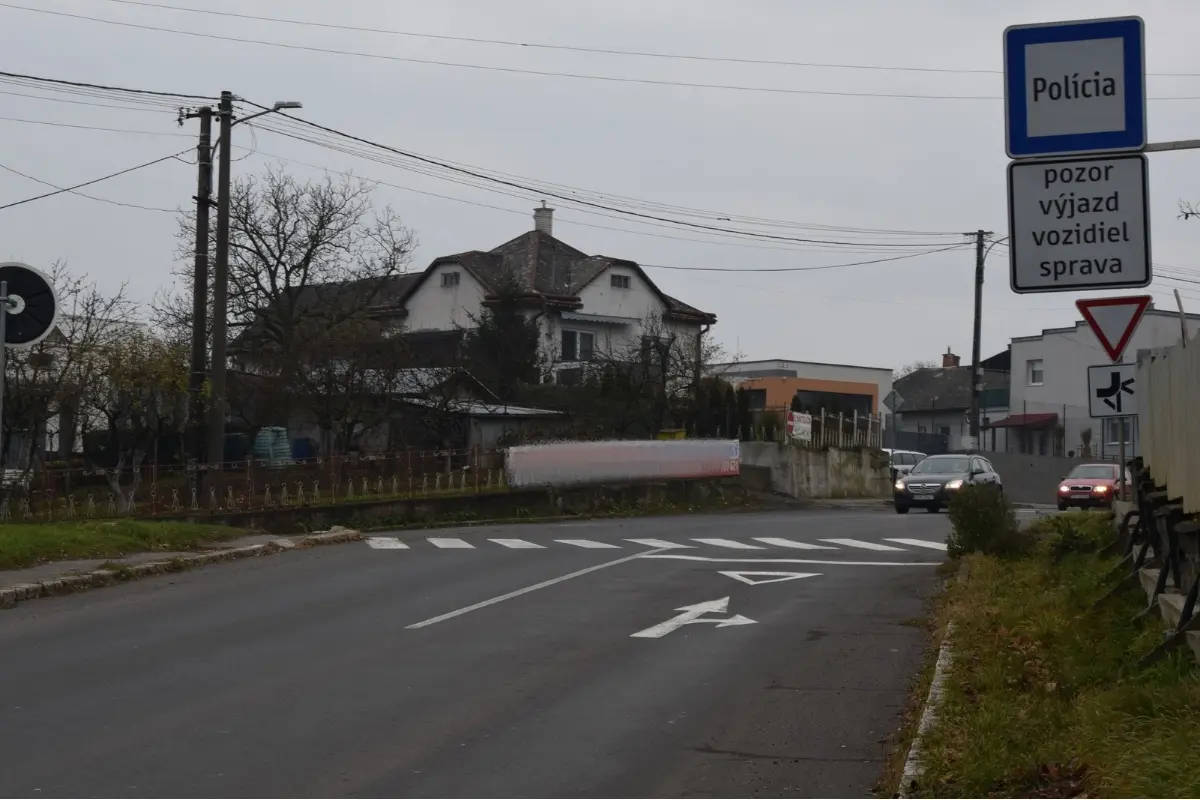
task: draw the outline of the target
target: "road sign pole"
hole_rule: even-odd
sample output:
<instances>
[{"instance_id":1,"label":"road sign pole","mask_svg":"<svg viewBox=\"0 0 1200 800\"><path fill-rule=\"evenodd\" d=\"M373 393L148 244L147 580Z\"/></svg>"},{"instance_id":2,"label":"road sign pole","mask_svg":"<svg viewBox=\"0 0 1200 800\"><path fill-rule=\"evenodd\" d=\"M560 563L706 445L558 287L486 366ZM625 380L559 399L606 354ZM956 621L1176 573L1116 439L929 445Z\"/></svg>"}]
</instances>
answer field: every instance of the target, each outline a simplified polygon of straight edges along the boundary
<instances>
[{"instance_id":1,"label":"road sign pole","mask_svg":"<svg viewBox=\"0 0 1200 800\"><path fill-rule=\"evenodd\" d=\"M6 468L6 443L4 435L4 397L6 389L7 347L5 343L8 303L8 286L7 281L0 281L0 469Z\"/></svg>"},{"instance_id":2,"label":"road sign pole","mask_svg":"<svg viewBox=\"0 0 1200 800\"><path fill-rule=\"evenodd\" d=\"M1125 444L1126 434L1126 423L1127 417L1121 416L1119 421L1118 477L1119 497L1123 502L1126 498L1125 472L1126 454Z\"/></svg>"}]
</instances>

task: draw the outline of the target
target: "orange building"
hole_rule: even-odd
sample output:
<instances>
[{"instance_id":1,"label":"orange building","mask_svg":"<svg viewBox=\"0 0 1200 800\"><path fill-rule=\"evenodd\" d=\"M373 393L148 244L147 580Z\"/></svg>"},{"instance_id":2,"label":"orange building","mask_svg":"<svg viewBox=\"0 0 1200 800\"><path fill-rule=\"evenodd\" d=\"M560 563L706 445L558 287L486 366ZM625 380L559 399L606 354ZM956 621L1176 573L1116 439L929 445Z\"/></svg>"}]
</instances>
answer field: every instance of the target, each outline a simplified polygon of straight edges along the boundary
<instances>
[{"instance_id":1,"label":"orange building","mask_svg":"<svg viewBox=\"0 0 1200 800\"><path fill-rule=\"evenodd\" d=\"M791 409L794 399L804 411L816 412L873 414L883 412L881 401L891 391L892 369L796 361L770 360L715 366L710 371L749 391L752 409Z\"/></svg>"}]
</instances>

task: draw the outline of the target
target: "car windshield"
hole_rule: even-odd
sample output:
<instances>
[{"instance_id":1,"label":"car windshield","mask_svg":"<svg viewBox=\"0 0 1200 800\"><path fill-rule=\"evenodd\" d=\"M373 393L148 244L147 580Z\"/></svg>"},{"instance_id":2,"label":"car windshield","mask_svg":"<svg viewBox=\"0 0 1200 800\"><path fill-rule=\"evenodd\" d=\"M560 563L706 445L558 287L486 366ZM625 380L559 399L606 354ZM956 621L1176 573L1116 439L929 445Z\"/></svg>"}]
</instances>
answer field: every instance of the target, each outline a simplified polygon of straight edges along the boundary
<instances>
[{"instance_id":1,"label":"car windshield","mask_svg":"<svg viewBox=\"0 0 1200 800\"><path fill-rule=\"evenodd\" d=\"M923 460L913 469L911 474L932 474L955 473L964 473L968 471L968 457L931 457Z\"/></svg>"},{"instance_id":2,"label":"car windshield","mask_svg":"<svg viewBox=\"0 0 1200 800\"><path fill-rule=\"evenodd\" d=\"M1108 465L1081 465L1074 468L1067 477L1074 479L1116 479L1116 467Z\"/></svg>"}]
</instances>

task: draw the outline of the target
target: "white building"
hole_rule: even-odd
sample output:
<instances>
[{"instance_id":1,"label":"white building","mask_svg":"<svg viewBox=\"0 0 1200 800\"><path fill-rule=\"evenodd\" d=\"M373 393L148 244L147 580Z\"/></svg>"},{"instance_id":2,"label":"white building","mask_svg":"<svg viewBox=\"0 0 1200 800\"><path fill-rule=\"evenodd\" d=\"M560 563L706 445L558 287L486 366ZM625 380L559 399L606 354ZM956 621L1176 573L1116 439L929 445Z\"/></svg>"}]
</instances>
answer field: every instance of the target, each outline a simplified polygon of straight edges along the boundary
<instances>
[{"instance_id":1,"label":"white building","mask_svg":"<svg viewBox=\"0 0 1200 800\"><path fill-rule=\"evenodd\" d=\"M405 276L407 284L401 297L403 327L410 332L451 330L474 327L490 298L494 298L503 280L510 276L516 279L528 314L538 322L543 360L554 375L580 367L605 353L633 352L645 335L676 336L691 350L717 318L664 293L635 261L583 254L552 235L552 209L543 207L534 211L534 229L489 251L471 251L438 258L419 276Z\"/></svg>"},{"instance_id":2,"label":"white building","mask_svg":"<svg viewBox=\"0 0 1200 800\"><path fill-rule=\"evenodd\" d=\"M1089 366L1111 364L1110 360L1086 322L1081 320L1069 327L1047 329L1035 336L1013 338L1011 345L1011 371L1009 416L992 424L1009 429L1009 451L1045 455L1061 453L1079 456L1116 458L1119 449L1120 427L1117 418L1092 419L1089 414L1087 370ZM1151 306L1126 348L1124 361L1135 362L1139 351L1177 344L1181 337L1180 317L1176 311L1158 310ZM1126 449L1130 457L1138 452L1137 424L1134 418L1128 426ZM1200 315L1188 314L1186 321L1189 338L1200 328ZM1062 438L1057 447L1055 436Z\"/></svg>"}]
</instances>

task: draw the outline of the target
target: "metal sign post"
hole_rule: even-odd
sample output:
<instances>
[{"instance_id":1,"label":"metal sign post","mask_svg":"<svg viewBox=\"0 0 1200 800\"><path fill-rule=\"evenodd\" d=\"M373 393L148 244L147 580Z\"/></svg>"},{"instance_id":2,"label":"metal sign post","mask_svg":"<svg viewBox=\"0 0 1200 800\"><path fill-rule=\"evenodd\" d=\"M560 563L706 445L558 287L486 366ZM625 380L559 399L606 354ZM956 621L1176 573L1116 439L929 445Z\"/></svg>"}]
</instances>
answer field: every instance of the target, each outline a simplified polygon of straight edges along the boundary
<instances>
[{"instance_id":1,"label":"metal sign post","mask_svg":"<svg viewBox=\"0 0 1200 800\"><path fill-rule=\"evenodd\" d=\"M3 436L4 396L6 389L7 349L29 347L43 340L55 327L59 309L52 282L49 277L30 266L19 262L0 263L0 469L3 469L8 445Z\"/></svg>"},{"instance_id":2,"label":"metal sign post","mask_svg":"<svg viewBox=\"0 0 1200 800\"><path fill-rule=\"evenodd\" d=\"M7 348L5 341L6 327L9 302L7 281L0 281L0 470L5 469L6 443L4 436L4 400L6 388Z\"/></svg>"}]
</instances>

